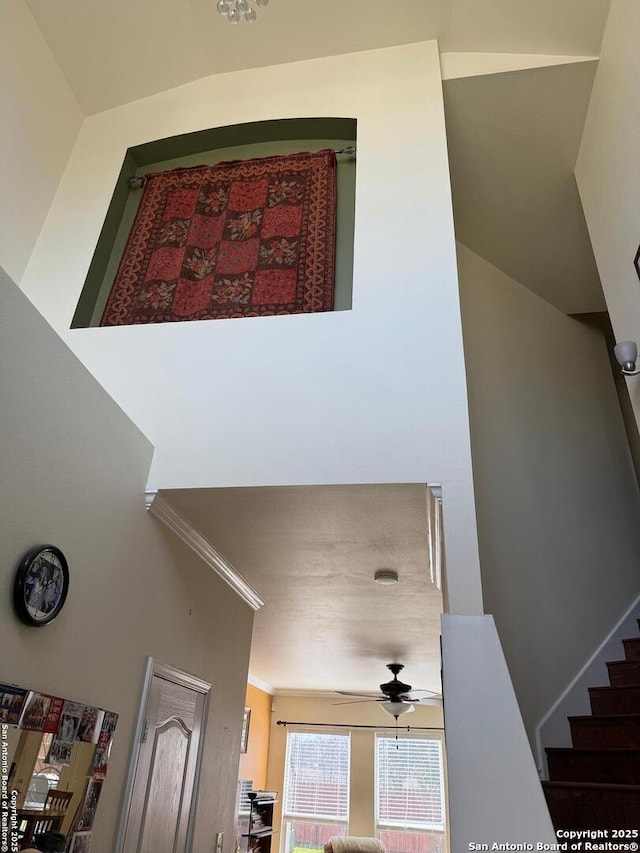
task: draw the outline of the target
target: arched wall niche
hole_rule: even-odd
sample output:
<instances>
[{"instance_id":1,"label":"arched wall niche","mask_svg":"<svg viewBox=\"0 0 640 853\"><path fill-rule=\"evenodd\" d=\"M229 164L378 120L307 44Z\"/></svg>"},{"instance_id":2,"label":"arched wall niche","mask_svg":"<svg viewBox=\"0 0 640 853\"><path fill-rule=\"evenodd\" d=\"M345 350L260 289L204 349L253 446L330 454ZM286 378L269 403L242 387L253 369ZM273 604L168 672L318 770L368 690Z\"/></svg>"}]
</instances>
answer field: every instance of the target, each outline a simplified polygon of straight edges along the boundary
<instances>
[{"instance_id":1,"label":"arched wall niche","mask_svg":"<svg viewBox=\"0 0 640 853\"><path fill-rule=\"evenodd\" d=\"M141 190L129 187L129 179L153 172L199 165L211 165L229 160L248 159L330 148L340 149L357 144L357 122L354 118L321 117L281 119L246 123L208 129L152 141L127 149L75 313L70 328L84 328L98 326L142 196ZM334 310L350 310L352 304L354 224L355 208L356 156L346 154L337 157L336 260Z\"/></svg>"}]
</instances>

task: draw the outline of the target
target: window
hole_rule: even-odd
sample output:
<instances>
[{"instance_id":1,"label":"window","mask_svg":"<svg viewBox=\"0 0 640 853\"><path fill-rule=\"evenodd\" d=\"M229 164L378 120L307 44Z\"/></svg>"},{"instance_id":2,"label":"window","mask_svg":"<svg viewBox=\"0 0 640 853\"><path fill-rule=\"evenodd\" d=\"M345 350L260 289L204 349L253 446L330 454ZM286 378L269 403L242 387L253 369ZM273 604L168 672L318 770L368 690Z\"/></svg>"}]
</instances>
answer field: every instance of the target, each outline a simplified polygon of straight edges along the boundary
<instances>
[{"instance_id":1,"label":"window","mask_svg":"<svg viewBox=\"0 0 640 853\"><path fill-rule=\"evenodd\" d=\"M349 785L350 735L288 732L284 787L283 817L286 853L303 850L321 850L330 836L346 834L348 815Z\"/></svg>"},{"instance_id":2,"label":"window","mask_svg":"<svg viewBox=\"0 0 640 853\"><path fill-rule=\"evenodd\" d=\"M34 767L31 780L24 801L24 806L28 808L43 809L48 792L58 787L62 765L49 762L47 760L54 734L43 734L37 758Z\"/></svg>"},{"instance_id":3,"label":"window","mask_svg":"<svg viewBox=\"0 0 640 853\"><path fill-rule=\"evenodd\" d=\"M376 739L376 792L375 796L376 830L388 853L444 853L445 816L442 744L439 739L411 737L391 737L378 735Z\"/></svg>"}]
</instances>

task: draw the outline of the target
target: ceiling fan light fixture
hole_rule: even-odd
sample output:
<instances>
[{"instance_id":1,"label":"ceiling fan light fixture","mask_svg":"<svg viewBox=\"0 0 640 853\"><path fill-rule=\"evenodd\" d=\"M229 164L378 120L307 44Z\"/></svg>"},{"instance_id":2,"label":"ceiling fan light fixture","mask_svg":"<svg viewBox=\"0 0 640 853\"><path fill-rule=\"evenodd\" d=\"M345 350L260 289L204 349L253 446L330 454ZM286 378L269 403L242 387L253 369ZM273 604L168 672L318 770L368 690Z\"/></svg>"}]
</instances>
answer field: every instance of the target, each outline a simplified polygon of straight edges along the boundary
<instances>
[{"instance_id":1,"label":"ceiling fan light fixture","mask_svg":"<svg viewBox=\"0 0 640 853\"><path fill-rule=\"evenodd\" d=\"M399 578L397 571L390 569L378 569L374 575L374 580L377 584L384 585L392 585L398 583Z\"/></svg>"},{"instance_id":2,"label":"ceiling fan light fixture","mask_svg":"<svg viewBox=\"0 0 640 853\"><path fill-rule=\"evenodd\" d=\"M380 705L386 713L393 717L397 720L398 717L411 712L415 711L415 706L411 703L400 701L388 701L384 702L381 702Z\"/></svg>"}]
</instances>

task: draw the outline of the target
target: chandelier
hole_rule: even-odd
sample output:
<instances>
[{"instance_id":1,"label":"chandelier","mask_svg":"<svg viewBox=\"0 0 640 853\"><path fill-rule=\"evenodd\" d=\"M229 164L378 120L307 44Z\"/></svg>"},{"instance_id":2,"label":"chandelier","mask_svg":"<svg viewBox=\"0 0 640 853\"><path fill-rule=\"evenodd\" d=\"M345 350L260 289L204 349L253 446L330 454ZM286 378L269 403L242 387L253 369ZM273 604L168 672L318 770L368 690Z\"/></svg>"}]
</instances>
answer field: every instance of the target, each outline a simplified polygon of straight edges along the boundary
<instances>
[{"instance_id":1,"label":"chandelier","mask_svg":"<svg viewBox=\"0 0 640 853\"><path fill-rule=\"evenodd\" d=\"M254 6L263 7L268 5L269 0L237 0L218 0L217 5L217 9L218 13L226 17L229 22L236 25L243 17L249 24L257 19L257 12Z\"/></svg>"}]
</instances>

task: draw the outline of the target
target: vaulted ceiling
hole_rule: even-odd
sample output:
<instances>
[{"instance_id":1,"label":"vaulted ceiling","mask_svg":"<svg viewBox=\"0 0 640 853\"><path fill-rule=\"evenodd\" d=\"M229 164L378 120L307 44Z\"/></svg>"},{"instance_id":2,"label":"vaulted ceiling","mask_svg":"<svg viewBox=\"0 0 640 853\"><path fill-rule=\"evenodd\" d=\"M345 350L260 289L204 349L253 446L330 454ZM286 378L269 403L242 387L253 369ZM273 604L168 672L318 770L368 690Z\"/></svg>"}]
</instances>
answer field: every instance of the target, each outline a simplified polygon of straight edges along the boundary
<instances>
[{"instance_id":1,"label":"vaulted ceiling","mask_svg":"<svg viewBox=\"0 0 640 853\"><path fill-rule=\"evenodd\" d=\"M597 62L565 62L570 57L597 57L611 0L425 0L348 0L272 0L254 24L231 25L217 13L212 0L26 0L56 59L87 115L212 74L436 38L446 58L459 52L501 53L504 66L514 66L514 55L526 56L525 65L558 58L558 64L518 71L444 79L444 92L457 239L567 314L604 311L604 301L573 174Z\"/></svg>"},{"instance_id":2,"label":"vaulted ceiling","mask_svg":"<svg viewBox=\"0 0 640 853\"><path fill-rule=\"evenodd\" d=\"M466 51L593 56L598 53L610 0L404 0L395 3L383 0L272 0L253 25L232 26L218 15L212 0L26 0L55 57L87 115L212 74L438 38L442 51Z\"/></svg>"},{"instance_id":3,"label":"vaulted ceiling","mask_svg":"<svg viewBox=\"0 0 640 853\"><path fill-rule=\"evenodd\" d=\"M598 55L610 0L348 0L272 0L255 24L233 27L216 13L213 0L25 0L86 115L213 74L438 38L441 53L469 52L510 54L499 59L505 69L515 66L514 54L557 55L557 65L540 56L523 58L521 65L543 67L474 76L445 75L444 94L457 239L566 313L603 310L602 295L573 175L596 64L583 59ZM438 689L440 595L428 581L424 487L390 485L296 489L201 490L171 493L168 497L255 587L268 604L256 617L251 672L276 687L371 690L387 676L383 665L398 657L407 665L406 678L418 687ZM371 577L378 567L397 567L402 582L395 589L376 588Z\"/></svg>"},{"instance_id":4,"label":"vaulted ceiling","mask_svg":"<svg viewBox=\"0 0 640 853\"><path fill-rule=\"evenodd\" d=\"M503 73L444 80L444 98L456 234L459 241L566 314L605 311L605 302L574 175L574 171L597 63L588 61Z\"/></svg>"}]
</instances>

